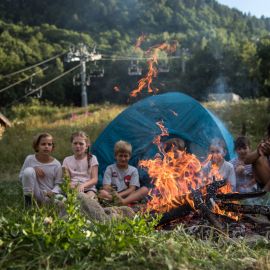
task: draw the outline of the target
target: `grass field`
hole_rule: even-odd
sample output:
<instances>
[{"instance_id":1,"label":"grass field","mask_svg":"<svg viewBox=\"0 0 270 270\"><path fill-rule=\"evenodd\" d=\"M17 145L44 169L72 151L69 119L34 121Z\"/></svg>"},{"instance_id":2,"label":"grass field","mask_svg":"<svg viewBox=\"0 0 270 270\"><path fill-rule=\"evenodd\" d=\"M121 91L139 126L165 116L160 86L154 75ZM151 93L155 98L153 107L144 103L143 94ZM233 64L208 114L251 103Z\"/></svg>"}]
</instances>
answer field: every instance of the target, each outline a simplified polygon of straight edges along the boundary
<instances>
[{"instance_id":1,"label":"grass field","mask_svg":"<svg viewBox=\"0 0 270 270\"><path fill-rule=\"evenodd\" d=\"M46 130L54 135L56 142L55 157L61 161L63 157L70 154L69 136L71 132L80 129L85 130L94 141L107 124L125 108L109 104L99 105L90 105L87 109L66 107L59 108L48 104L42 105L34 100L31 105L14 107L8 116L14 125L5 131L0 142L0 209L1 213L0 224L0 269L270 269L270 255L269 251L270 243L267 238L250 243L245 239L231 239L222 234L217 238L213 236L206 240L199 239L186 233L182 225L170 232L158 231L154 230L155 220L149 222L145 217L137 216L132 220L110 222L106 224L92 223L87 222L74 207L71 201L68 207L70 214L68 219L59 219L54 209L33 209L29 211L23 210L23 198L20 184L18 180L18 172L26 155L32 152L31 143L34 134ZM203 105L218 115L223 121L234 136L239 135L244 122L253 146L260 140L270 119L270 106L269 100L245 100L238 104L214 103L207 103ZM47 217L52 217L52 223L48 224L43 220Z\"/></svg>"}]
</instances>

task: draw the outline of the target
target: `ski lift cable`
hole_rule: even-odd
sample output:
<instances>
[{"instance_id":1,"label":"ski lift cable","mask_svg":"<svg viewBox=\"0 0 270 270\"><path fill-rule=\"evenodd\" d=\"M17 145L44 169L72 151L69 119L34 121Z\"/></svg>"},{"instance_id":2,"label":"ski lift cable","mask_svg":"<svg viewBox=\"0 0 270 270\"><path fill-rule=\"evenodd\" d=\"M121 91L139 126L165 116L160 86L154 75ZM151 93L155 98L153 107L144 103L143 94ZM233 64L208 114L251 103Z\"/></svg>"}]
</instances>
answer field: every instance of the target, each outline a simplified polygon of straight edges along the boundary
<instances>
[{"instance_id":1,"label":"ski lift cable","mask_svg":"<svg viewBox=\"0 0 270 270\"><path fill-rule=\"evenodd\" d=\"M1 89L0 92L1 93L19 84L24 81L25 81L39 73L41 73L41 72L46 70L48 67L47 65L45 68L38 71L30 75L25 78L10 85L6 87Z\"/></svg>"},{"instance_id":2,"label":"ski lift cable","mask_svg":"<svg viewBox=\"0 0 270 270\"><path fill-rule=\"evenodd\" d=\"M20 70L6 75L3 75L1 79L8 78L20 73L28 70L48 62L54 60L56 58L61 56L67 52L65 50L65 52L58 54L50 58L38 63L26 68Z\"/></svg>"},{"instance_id":3,"label":"ski lift cable","mask_svg":"<svg viewBox=\"0 0 270 270\"><path fill-rule=\"evenodd\" d=\"M6 106L7 108L11 106L15 103L21 100L34 93L39 91L43 88L47 86L57 80L71 72L81 66L81 63L63 73L60 75L47 82L40 86L27 93L27 94L20 98L13 101Z\"/></svg>"},{"instance_id":4,"label":"ski lift cable","mask_svg":"<svg viewBox=\"0 0 270 270\"><path fill-rule=\"evenodd\" d=\"M71 72L81 66L81 63L63 73L58 76L47 82L35 89L34 89L26 95L25 96L25 97L40 90L40 88L43 88L47 86L57 80Z\"/></svg>"},{"instance_id":5,"label":"ski lift cable","mask_svg":"<svg viewBox=\"0 0 270 270\"><path fill-rule=\"evenodd\" d=\"M123 56L121 55L116 55L102 54L102 56L101 60L106 59L113 59L111 60L118 59L116 60L120 59L135 60L144 60L151 59L151 57L142 57L130 55L126 56L128 55ZM174 56L160 57L157 59L178 59L183 57L181 56L177 55L179 56Z\"/></svg>"},{"instance_id":6,"label":"ski lift cable","mask_svg":"<svg viewBox=\"0 0 270 270\"><path fill-rule=\"evenodd\" d=\"M110 58L109 57L107 58L103 58L99 61L123 61L140 60L148 60L152 58L150 57L124 57L118 58L114 57ZM182 57L180 56L172 56L170 57L162 58L158 58L158 60L164 60L175 59L179 59Z\"/></svg>"}]
</instances>

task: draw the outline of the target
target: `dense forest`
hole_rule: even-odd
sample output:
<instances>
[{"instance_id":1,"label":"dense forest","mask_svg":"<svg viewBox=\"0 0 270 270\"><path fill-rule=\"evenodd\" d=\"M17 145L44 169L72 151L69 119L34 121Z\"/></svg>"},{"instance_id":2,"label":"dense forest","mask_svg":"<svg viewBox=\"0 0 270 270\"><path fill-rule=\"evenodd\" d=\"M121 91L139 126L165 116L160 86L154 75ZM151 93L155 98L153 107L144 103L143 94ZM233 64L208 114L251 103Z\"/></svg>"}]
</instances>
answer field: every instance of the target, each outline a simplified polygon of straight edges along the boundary
<instances>
[{"instance_id":1,"label":"dense forest","mask_svg":"<svg viewBox=\"0 0 270 270\"><path fill-rule=\"evenodd\" d=\"M206 99L208 93L225 91L237 93L242 97L270 96L270 18L258 18L227 7L214 0L95 0L68 0L64 1L56 0L2 0L0 4L0 58L1 62L0 73L0 105L4 110L17 102L26 102L32 96L38 96L43 100L48 100L56 104L67 104L81 105L81 88L76 83L76 77L80 73L79 62L67 63L67 55L70 49L79 44L84 44L90 52L95 51L103 56L100 60L86 62L86 76L98 70L104 70L104 77L90 77L87 88L89 102L101 102L108 101L118 103L132 102L149 94L145 90L136 98L129 98L130 92L137 87L138 80L147 73L147 51L152 47L163 43L176 44L176 50L169 52L162 51L159 55L158 66L165 67L166 72L159 72L152 85L161 92L172 91L184 92L200 100ZM128 71L132 61L142 69L142 75L129 76ZM136 41L143 35L144 39L140 46L135 47ZM30 95L31 90L46 85L41 90ZM73 68L73 72L67 72Z\"/></svg>"}]
</instances>

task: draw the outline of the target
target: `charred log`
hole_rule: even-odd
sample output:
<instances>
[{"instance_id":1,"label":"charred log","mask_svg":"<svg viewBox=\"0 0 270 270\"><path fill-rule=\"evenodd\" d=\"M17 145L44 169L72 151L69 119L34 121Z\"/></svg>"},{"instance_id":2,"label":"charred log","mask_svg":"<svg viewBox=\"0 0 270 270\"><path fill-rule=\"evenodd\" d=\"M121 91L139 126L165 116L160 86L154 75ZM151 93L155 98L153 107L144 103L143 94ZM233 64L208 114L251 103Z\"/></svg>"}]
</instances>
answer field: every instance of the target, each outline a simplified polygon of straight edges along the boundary
<instances>
[{"instance_id":1,"label":"charred log","mask_svg":"<svg viewBox=\"0 0 270 270\"><path fill-rule=\"evenodd\" d=\"M242 205L231 203L230 203L223 202L218 204L220 208L224 210L238 213L255 214L259 214L269 216L270 214L270 208L269 206L257 205Z\"/></svg>"},{"instance_id":2,"label":"charred log","mask_svg":"<svg viewBox=\"0 0 270 270\"><path fill-rule=\"evenodd\" d=\"M211 223L215 227L220 230L222 230L222 226L219 222L215 217L215 216L207 206L205 203L204 203L202 194L199 189L195 190L192 189L191 195L194 202L195 209L203 215L201 216L203 216L208 219Z\"/></svg>"},{"instance_id":3,"label":"charred log","mask_svg":"<svg viewBox=\"0 0 270 270\"><path fill-rule=\"evenodd\" d=\"M207 192L205 197L205 201L208 208L212 209L212 200L216 200L217 190L225 185L226 185L226 180L223 180L215 181L215 179L213 179L213 182L207 185L207 189L206 187Z\"/></svg>"},{"instance_id":4,"label":"charred log","mask_svg":"<svg viewBox=\"0 0 270 270\"><path fill-rule=\"evenodd\" d=\"M264 191L260 191L258 192L240 193L232 193L220 194L216 194L216 198L220 200L225 201L230 200L228 201L239 200L251 198L254 198L262 196L266 194L268 192Z\"/></svg>"},{"instance_id":5,"label":"charred log","mask_svg":"<svg viewBox=\"0 0 270 270\"><path fill-rule=\"evenodd\" d=\"M176 208L171 209L169 212L164 213L158 225L159 226L164 225L178 218L184 217L188 215L192 210L191 206L188 204L184 204L186 205L182 205Z\"/></svg>"}]
</instances>

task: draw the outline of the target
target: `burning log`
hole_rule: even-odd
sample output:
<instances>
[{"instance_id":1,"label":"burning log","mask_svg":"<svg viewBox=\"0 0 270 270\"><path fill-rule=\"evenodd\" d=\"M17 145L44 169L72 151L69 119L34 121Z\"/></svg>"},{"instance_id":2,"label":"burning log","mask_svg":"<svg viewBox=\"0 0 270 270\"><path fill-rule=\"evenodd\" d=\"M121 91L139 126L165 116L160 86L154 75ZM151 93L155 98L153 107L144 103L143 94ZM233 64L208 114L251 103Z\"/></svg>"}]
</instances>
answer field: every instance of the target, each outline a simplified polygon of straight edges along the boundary
<instances>
[{"instance_id":1,"label":"burning log","mask_svg":"<svg viewBox=\"0 0 270 270\"><path fill-rule=\"evenodd\" d=\"M193 199L195 208L198 211L212 223L217 229L222 230L222 226L215 217L215 216L207 206L205 203L204 203L202 194L199 189L195 190L192 189L191 195Z\"/></svg>"},{"instance_id":2,"label":"burning log","mask_svg":"<svg viewBox=\"0 0 270 270\"><path fill-rule=\"evenodd\" d=\"M169 212L164 213L162 217L159 222L158 226L160 226L169 223L171 221L175 220L175 219L183 217L188 215L192 211L192 207L188 204L184 204L186 205L182 205L176 208L171 209Z\"/></svg>"},{"instance_id":3,"label":"burning log","mask_svg":"<svg viewBox=\"0 0 270 270\"><path fill-rule=\"evenodd\" d=\"M270 208L269 206L257 205L242 205L231 203L222 202L218 204L220 208L225 210L239 213L252 214L259 214L269 216L270 214Z\"/></svg>"},{"instance_id":4,"label":"burning log","mask_svg":"<svg viewBox=\"0 0 270 270\"><path fill-rule=\"evenodd\" d=\"M202 196L202 189L197 189L195 190L190 187L191 192L191 198L194 202L194 207L193 209L188 202L183 205L180 205L163 214L163 215L158 225L159 226L166 224L174 220L188 215L191 211L195 209L206 218L218 229L222 229L221 225L215 217L215 214L211 212L213 204L216 199L216 194L218 189L226 184L226 180L220 180L216 182L214 178L212 183L207 185L207 192L206 196Z\"/></svg>"},{"instance_id":5,"label":"burning log","mask_svg":"<svg viewBox=\"0 0 270 270\"><path fill-rule=\"evenodd\" d=\"M216 198L220 200L225 201L230 200L228 201L239 200L251 198L259 197L264 195L268 192L264 191L260 191L258 192L240 193L236 193L216 194Z\"/></svg>"},{"instance_id":6,"label":"burning log","mask_svg":"<svg viewBox=\"0 0 270 270\"><path fill-rule=\"evenodd\" d=\"M249 206L244 206L232 203L234 201L249 198L253 198L261 196L266 192L257 192L242 194L232 192L230 183L220 175L218 165L213 162L210 173L205 172L201 169L203 165L195 156L177 148L173 147L167 151L162 148L161 140L161 136L168 136L168 132L161 121L156 124L160 127L162 134L156 137L154 142L158 147L163 156L149 160L144 160L140 161L139 165L146 169L149 176L154 181L155 187L152 198L147 204L147 208L154 217L158 213L164 213L158 225L161 226L172 221L177 219L185 221L185 215L187 220L191 217L196 217L197 214L204 217L204 221L210 223L219 230L223 230L223 223L225 218L230 218L229 223L235 224L239 219L238 213L260 213L266 215L270 215L270 208L266 207L256 206L255 209ZM207 162L211 160L211 155L208 156Z\"/></svg>"},{"instance_id":7,"label":"burning log","mask_svg":"<svg viewBox=\"0 0 270 270\"><path fill-rule=\"evenodd\" d=\"M206 194L205 199L207 206L211 209L213 205L212 204L213 200L215 201L217 197L217 193L218 189L226 185L226 181L225 179L217 181L216 181L214 177L213 178L213 182L207 185L206 192L207 190Z\"/></svg>"}]
</instances>

